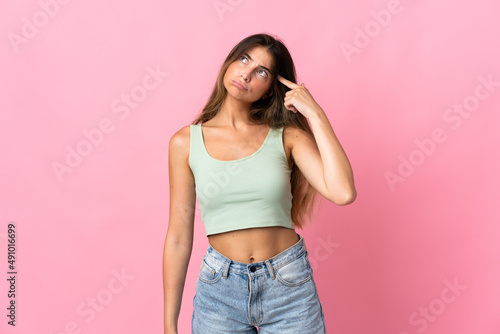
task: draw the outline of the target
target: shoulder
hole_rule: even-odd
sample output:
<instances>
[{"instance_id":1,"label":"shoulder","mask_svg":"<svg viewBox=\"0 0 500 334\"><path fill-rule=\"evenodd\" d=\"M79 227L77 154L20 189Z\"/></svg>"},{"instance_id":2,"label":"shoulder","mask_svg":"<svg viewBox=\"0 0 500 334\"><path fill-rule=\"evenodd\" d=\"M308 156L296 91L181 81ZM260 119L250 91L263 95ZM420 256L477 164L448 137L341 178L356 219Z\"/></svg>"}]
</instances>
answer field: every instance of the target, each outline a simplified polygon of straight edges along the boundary
<instances>
[{"instance_id":1,"label":"shoulder","mask_svg":"<svg viewBox=\"0 0 500 334\"><path fill-rule=\"evenodd\" d=\"M308 132L294 125L288 125L284 127L283 132L283 137L286 144L288 146L291 148L297 143L302 143L308 141L314 141L314 136Z\"/></svg>"},{"instance_id":2,"label":"shoulder","mask_svg":"<svg viewBox=\"0 0 500 334\"><path fill-rule=\"evenodd\" d=\"M179 155L184 156L189 155L190 137L190 125L186 125L188 126L184 126L172 135L169 142L169 148L170 152Z\"/></svg>"}]
</instances>

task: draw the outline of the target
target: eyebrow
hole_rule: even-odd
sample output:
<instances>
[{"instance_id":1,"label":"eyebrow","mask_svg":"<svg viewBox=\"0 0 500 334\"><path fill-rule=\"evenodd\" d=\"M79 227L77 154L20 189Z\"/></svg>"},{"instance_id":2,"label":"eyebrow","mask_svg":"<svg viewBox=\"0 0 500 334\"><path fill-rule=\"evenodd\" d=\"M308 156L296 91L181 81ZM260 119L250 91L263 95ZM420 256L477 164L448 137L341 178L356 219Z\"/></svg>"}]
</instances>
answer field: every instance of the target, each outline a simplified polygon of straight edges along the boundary
<instances>
[{"instance_id":1,"label":"eyebrow","mask_svg":"<svg viewBox=\"0 0 500 334\"><path fill-rule=\"evenodd\" d=\"M271 74L272 73L271 70L264 66L262 65L258 65L261 67L266 70ZM253 61L253 60L248 53L244 53L244 56L248 57L249 59Z\"/></svg>"}]
</instances>

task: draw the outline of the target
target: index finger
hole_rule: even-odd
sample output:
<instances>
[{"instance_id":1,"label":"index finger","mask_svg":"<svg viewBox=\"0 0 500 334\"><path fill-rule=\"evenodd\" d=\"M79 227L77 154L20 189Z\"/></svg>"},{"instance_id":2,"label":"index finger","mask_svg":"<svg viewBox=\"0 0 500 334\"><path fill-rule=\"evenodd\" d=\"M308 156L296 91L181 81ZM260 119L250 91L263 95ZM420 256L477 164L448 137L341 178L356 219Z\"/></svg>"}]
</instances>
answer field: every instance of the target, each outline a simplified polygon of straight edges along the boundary
<instances>
[{"instance_id":1,"label":"index finger","mask_svg":"<svg viewBox=\"0 0 500 334\"><path fill-rule=\"evenodd\" d=\"M284 78L280 75L277 76L278 80L286 86L292 89L293 89L300 86Z\"/></svg>"}]
</instances>

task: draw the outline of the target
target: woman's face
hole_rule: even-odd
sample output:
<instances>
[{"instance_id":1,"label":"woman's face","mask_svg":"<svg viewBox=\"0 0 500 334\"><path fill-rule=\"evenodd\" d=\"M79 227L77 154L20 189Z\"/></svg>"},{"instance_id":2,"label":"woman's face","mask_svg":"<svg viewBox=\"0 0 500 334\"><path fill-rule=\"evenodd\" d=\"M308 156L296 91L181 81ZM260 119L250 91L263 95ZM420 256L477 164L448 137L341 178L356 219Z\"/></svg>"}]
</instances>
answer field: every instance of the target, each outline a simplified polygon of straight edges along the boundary
<instances>
[{"instance_id":1,"label":"woman's face","mask_svg":"<svg viewBox=\"0 0 500 334\"><path fill-rule=\"evenodd\" d=\"M271 56L265 48L261 46L256 46L244 54L237 60L230 64L224 76L224 85L229 94L236 99L253 103L261 98L265 98L269 95L264 96L269 90L273 81L271 70L274 64Z\"/></svg>"}]
</instances>

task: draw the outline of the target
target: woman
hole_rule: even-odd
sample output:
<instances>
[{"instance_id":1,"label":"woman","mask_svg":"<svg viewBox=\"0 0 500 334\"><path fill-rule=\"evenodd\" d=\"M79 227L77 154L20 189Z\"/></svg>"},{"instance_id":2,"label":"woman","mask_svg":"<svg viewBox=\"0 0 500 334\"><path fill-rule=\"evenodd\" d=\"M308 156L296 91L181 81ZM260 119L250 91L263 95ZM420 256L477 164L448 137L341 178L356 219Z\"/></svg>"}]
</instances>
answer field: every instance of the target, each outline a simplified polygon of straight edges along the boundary
<instances>
[{"instance_id":1,"label":"woman","mask_svg":"<svg viewBox=\"0 0 500 334\"><path fill-rule=\"evenodd\" d=\"M184 127L173 135L169 144L170 214L164 252L163 266L165 302L165 333L177 333L177 325L186 273L192 249L196 196L199 200L201 216L210 243L201 265L193 304L192 333L257 333L320 333L326 332L323 312L313 277L304 240L293 228L303 228L306 213L310 213L317 192L335 204L345 205L355 201L356 192L350 163L325 114L304 85L295 84L295 68L289 52L280 40L266 34L255 34L244 39L233 48L222 66L209 101L193 124Z\"/></svg>"}]
</instances>

